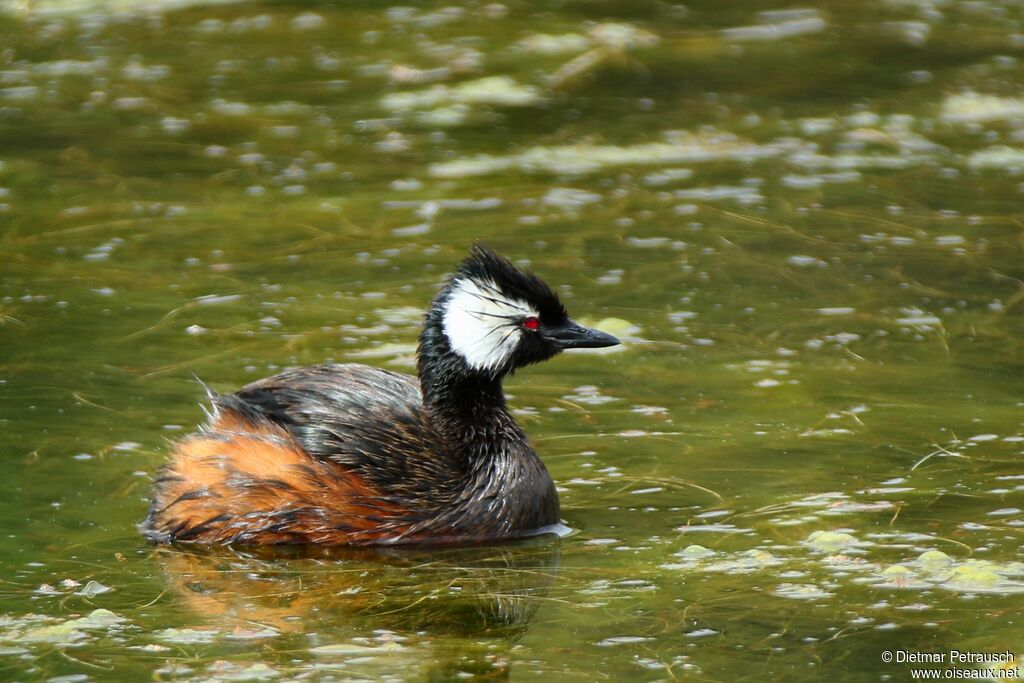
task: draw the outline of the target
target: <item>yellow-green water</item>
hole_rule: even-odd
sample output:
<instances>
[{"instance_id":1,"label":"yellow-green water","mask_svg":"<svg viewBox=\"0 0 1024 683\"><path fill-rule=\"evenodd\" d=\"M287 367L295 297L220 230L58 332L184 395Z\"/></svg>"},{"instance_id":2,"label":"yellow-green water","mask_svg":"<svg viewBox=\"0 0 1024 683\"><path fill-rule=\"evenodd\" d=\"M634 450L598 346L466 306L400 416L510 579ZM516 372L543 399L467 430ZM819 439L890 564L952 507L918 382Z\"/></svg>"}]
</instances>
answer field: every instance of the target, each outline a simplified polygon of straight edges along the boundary
<instances>
[{"instance_id":1,"label":"yellow-green water","mask_svg":"<svg viewBox=\"0 0 1024 683\"><path fill-rule=\"evenodd\" d=\"M884 650L1021 652L1024 514L1024 92L1024 13L1016 2L830 2L800 10L778 3L580 1L387 5L380 3L103 4L0 3L0 460L0 680L197 680L908 680L909 665L881 661ZM288 556L152 548L137 534L151 478L172 441L203 419L193 373L223 391L289 366L337 359L408 371L420 312L472 241L482 239L557 285L572 314L628 340L616 353L568 354L509 380L510 401L559 485L570 538L488 550Z\"/></svg>"}]
</instances>

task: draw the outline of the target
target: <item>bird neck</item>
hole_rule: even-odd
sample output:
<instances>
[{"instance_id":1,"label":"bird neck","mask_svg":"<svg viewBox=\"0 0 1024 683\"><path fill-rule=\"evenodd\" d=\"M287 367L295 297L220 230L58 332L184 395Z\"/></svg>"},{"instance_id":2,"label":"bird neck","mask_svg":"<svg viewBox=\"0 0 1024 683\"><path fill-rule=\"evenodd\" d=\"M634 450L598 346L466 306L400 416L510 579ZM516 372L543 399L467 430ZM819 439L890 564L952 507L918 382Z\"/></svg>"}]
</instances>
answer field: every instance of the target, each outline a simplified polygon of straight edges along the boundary
<instances>
[{"instance_id":1,"label":"bird neck","mask_svg":"<svg viewBox=\"0 0 1024 683\"><path fill-rule=\"evenodd\" d=\"M452 350L442 329L439 315L431 312L420 338L418 358L418 371L424 406L434 428L458 457L475 461L509 451L509 447L526 446L526 437L508 411L502 387L502 378L471 369L459 354Z\"/></svg>"},{"instance_id":2,"label":"bird neck","mask_svg":"<svg viewBox=\"0 0 1024 683\"><path fill-rule=\"evenodd\" d=\"M444 443L447 454L462 473L458 482L452 481L455 498L453 508L436 520L448 533L499 537L542 528L558 522L560 513L557 493L552 479L522 430L507 410L500 375L486 375L470 368L462 357L451 349L441 324L440 316L435 307L428 315L419 343L418 371L425 411L435 431Z\"/></svg>"}]
</instances>

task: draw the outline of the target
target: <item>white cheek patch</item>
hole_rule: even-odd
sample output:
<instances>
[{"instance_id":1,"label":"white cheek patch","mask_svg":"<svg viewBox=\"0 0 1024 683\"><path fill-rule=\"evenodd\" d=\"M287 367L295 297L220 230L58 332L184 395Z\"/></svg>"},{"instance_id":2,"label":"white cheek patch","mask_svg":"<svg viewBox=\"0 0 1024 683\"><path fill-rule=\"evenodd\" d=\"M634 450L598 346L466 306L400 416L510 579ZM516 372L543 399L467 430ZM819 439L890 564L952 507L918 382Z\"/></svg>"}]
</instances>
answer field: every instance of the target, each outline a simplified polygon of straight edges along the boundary
<instances>
[{"instance_id":1,"label":"white cheek patch","mask_svg":"<svg viewBox=\"0 0 1024 683\"><path fill-rule=\"evenodd\" d=\"M480 370L493 370L503 365L510 357L520 340L522 333L520 321L523 317L540 315L525 302L504 296L493 282L463 278L457 280L447 301L443 321L443 328L452 349L461 355L471 367Z\"/></svg>"}]
</instances>

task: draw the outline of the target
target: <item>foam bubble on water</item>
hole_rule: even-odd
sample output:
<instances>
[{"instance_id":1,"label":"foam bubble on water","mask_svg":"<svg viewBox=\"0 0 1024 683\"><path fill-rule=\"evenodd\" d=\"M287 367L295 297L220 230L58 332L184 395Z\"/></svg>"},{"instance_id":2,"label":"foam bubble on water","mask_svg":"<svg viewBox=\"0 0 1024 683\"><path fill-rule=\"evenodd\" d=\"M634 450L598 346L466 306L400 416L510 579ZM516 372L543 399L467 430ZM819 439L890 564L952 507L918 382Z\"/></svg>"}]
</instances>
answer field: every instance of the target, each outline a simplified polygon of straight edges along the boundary
<instances>
[{"instance_id":1,"label":"foam bubble on water","mask_svg":"<svg viewBox=\"0 0 1024 683\"><path fill-rule=\"evenodd\" d=\"M794 255L787 257L787 262L793 265L801 267L808 267L812 266L819 267L825 267L829 264L827 262L817 257L806 255Z\"/></svg>"},{"instance_id":2,"label":"foam bubble on water","mask_svg":"<svg viewBox=\"0 0 1024 683\"><path fill-rule=\"evenodd\" d=\"M999 170L1016 174L1024 172L1024 150L1003 145L999 145L972 152L967 159L967 167L973 170Z\"/></svg>"},{"instance_id":3,"label":"foam bubble on water","mask_svg":"<svg viewBox=\"0 0 1024 683\"><path fill-rule=\"evenodd\" d=\"M725 39L735 41L776 41L799 36L815 34L825 30L828 25L824 18L817 14L817 10L807 10L813 14L781 21L754 25L734 27L722 30L722 35Z\"/></svg>"},{"instance_id":4,"label":"foam bubble on water","mask_svg":"<svg viewBox=\"0 0 1024 683\"><path fill-rule=\"evenodd\" d=\"M431 231L433 223L425 222L392 229L391 234L397 237L409 237L425 235Z\"/></svg>"},{"instance_id":5,"label":"foam bubble on water","mask_svg":"<svg viewBox=\"0 0 1024 683\"><path fill-rule=\"evenodd\" d=\"M592 45L591 39L579 33L569 33L560 35L542 34L532 34L521 39L514 45L515 49L524 53L551 56L583 52Z\"/></svg>"},{"instance_id":6,"label":"foam bubble on water","mask_svg":"<svg viewBox=\"0 0 1024 683\"><path fill-rule=\"evenodd\" d=\"M999 435L995 434L986 433L972 436L967 439L968 442L985 442L994 441L999 439Z\"/></svg>"},{"instance_id":7,"label":"foam bubble on water","mask_svg":"<svg viewBox=\"0 0 1024 683\"><path fill-rule=\"evenodd\" d=\"M818 308L817 311L820 315L829 316L836 316L849 315L855 313L856 309L852 307L836 306L838 307L828 307Z\"/></svg>"},{"instance_id":8,"label":"foam bubble on water","mask_svg":"<svg viewBox=\"0 0 1024 683\"><path fill-rule=\"evenodd\" d=\"M721 632L708 628L700 628L682 634L686 637L691 638L700 638L717 635Z\"/></svg>"},{"instance_id":9,"label":"foam bubble on water","mask_svg":"<svg viewBox=\"0 0 1024 683\"><path fill-rule=\"evenodd\" d=\"M759 159L773 158L803 149L803 141L784 140L763 144L755 143L724 132L694 133L677 131L665 136L665 141L622 146L586 144L532 147L520 153L507 156L483 155L434 164L429 169L430 175L440 178L457 178L487 175L514 169L525 173L540 174L585 175L620 166L643 166L720 161L752 162ZM742 193L752 196L758 193L751 188L735 188L718 192L732 196ZM698 192L699 196L715 195L717 191L705 189Z\"/></svg>"},{"instance_id":10,"label":"foam bubble on water","mask_svg":"<svg viewBox=\"0 0 1024 683\"><path fill-rule=\"evenodd\" d=\"M321 15L311 12L304 12L294 17L290 23L290 27L296 31L307 31L318 30L326 27L327 21Z\"/></svg>"},{"instance_id":11,"label":"foam bubble on water","mask_svg":"<svg viewBox=\"0 0 1024 683\"><path fill-rule=\"evenodd\" d=\"M600 641L594 644L599 647L610 647L622 645L636 644L653 640L653 638L638 636L616 636Z\"/></svg>"},{"instance_id":12,"label":"foam bubble on water","mask_svg":"<svg viewBox=\"0 0 1024 683\"><path fill-rule=\"evenodd\" d=\"M588 205L600 202L603 198L602 194L579 189L567 187L555 187L548 191L541 200L542 204L564 210L578 210Z\"/></svg>"},{"instance_id":13,"label":"foam bubble on water","mask_svg":"<svg viewBox=\"0 0 1024 683\"><path fill-rule=\"evenodd\" d=\"M983 123L995 121L1018 120L1024 117L1024 98L1003 97L992 95L986 95L971 91L948 96L941 104L940 119L947 122L956 123Z\"/></svg>"}]
</instances>

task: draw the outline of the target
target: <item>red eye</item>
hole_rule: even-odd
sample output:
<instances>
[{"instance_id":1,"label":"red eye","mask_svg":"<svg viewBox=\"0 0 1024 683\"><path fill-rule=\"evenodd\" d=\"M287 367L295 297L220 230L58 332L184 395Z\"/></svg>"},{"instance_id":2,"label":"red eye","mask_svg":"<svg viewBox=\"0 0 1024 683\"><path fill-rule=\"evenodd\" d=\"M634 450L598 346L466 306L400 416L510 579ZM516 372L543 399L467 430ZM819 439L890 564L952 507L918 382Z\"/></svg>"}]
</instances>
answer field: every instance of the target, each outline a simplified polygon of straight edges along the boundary
<instances>
[{"instance_id":1,"label":"red eye","mask_svg":"<svg viewBox=\"0 0 1024 683\"><path fill-rule=\"evenodd\" d=\"M528 330L533 331L537 330L540 326L540 321L535 317L531 316L524 319L523 322L523 326Z\"/></svg>"}]
</instances>

